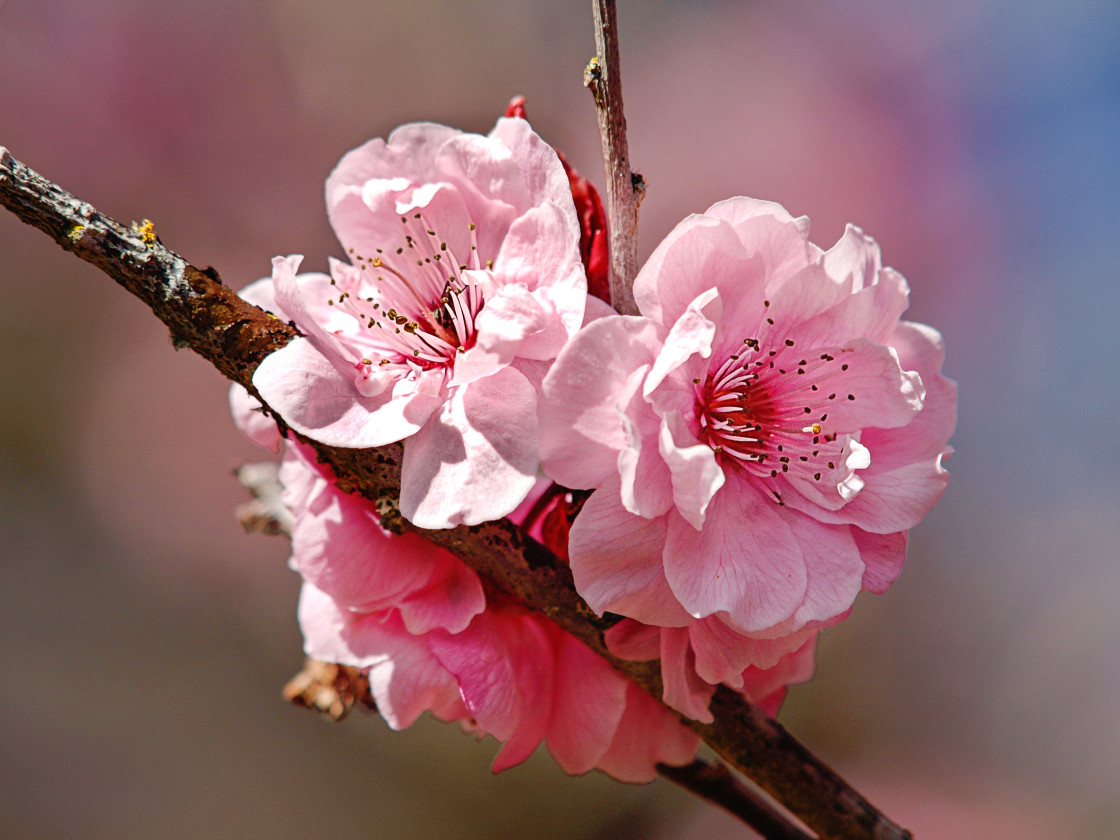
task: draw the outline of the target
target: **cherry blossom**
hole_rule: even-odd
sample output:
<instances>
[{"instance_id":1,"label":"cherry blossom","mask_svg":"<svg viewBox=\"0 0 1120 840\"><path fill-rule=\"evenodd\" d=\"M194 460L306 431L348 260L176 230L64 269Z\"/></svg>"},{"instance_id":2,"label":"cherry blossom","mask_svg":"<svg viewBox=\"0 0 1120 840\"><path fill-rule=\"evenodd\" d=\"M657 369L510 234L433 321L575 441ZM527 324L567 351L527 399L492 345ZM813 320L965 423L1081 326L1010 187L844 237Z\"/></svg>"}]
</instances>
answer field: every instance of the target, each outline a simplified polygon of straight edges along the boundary
<instances>
[{"instance_id":1,"label":"cherry blossom","mask_svg":"<svg viewBox=\"0 0 1120 840\"><path fill-rule=\"evenodd\" d=\"M507 515L531 489L538 471L537 388L546 366L582 322L587 295L580 251L580 229L568 177L556 154L519 118L502 118L487 137L432 124L408 124L345 155L325 186L329 217L350 261L331 260L329 274L298 273L301 257L276 257L268 293L277 316L292 320L304 335L265 359L254 375L254 387L292 429L334 447L369 448L407 439L400 499L403 515L421 527L438 528L477 523Z\"/></svg>"},{"instance_id":2,"label":"cherry blossom","mask_svg":"<svg viewBox=\"0 0 1120 840\"><path fill-rule=\"evenodd\" d=\"M611 611L660 628L688 628L685 638L668 633L678 657L692 656L706 683L724 682L763 661L759 641L786 655L801 649L811 631L844 618L861 588L883 592L901 571L908 529L919 521L946 487L947 440L955 424L955 385L940 375L941 337L929 327L899 320L908 303L908 285L898 272L882 266L878 244L853 225L828 252L808 242L808 222L771 203L736 197L686 219L661 243L635 280L634 292L642 317L614 316L592 322L565 348L544 380L540 410L542 458L546 473L563 486L595 490L571 529L569 549L576 588L596 612Z\"/></svg>"},{"instance_id":3,"label":"cherry blossom","mask_svg":"<svg viewBox=\"0 0 1120 840\"><path fill-rule=\"evenodd\" d=\"M624 781L651 781L656 775L656 763L683 764L693 760L699 740L667 709L632 684L595 653L547 619L494 592L487 598L473 569L414 534L394 535L381 528L371 502L341 492L303 444L286 443L280 475L284 487L283 502L293 516L291 566L305 579L298 613L308 656L366 670L373 700L389 725L397 729L408 727L426 710L444 721L459 721L467 730L492 735L503 744L494 764L495 773L524 761L544 741L564 771L579 775L597 767Z\"/></svg>"}]
</instances>

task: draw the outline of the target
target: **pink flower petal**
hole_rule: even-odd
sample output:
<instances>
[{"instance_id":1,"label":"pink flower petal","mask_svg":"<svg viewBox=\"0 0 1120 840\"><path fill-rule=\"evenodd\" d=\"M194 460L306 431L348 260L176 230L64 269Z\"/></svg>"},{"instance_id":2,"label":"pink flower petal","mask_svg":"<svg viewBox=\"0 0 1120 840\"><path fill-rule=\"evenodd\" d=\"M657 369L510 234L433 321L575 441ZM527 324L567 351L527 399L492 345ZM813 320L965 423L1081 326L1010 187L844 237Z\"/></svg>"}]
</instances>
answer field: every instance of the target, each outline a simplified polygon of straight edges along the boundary
<instances>
[{"instance_id":1,"label":"pink flower petal","mask_svg":"<svg viewBox=\"0 0 1120 840\"><path fill-rule=\"evenodd\" d=\"M805 641L816 633L816 629L806 628L772 639L761 639L743 635L718 618L711 616L694 622L689 627L690 644L695 656L697 673L704 681L714 684L722 683L738 688L743 687L743 672L751 667L763 671L776 667L783 657L800 647Z\"/></svg>"},{"instance_id":2,"label":"pink flower petal","mask_svg":"<svg viewBox=\"0 0 1120 840\"><path fill-rule=\"evenodd\" d=\"M592 609L601 614L606 611L628 615L646 623L670 626L687 624L689 618L668 586L662 562L662 548L665 542L665 520L661 518L650 520L629 513L621 505L618 494L618 480L614 479L590 497L577 518L569 535L569 555L576 588Z\"/></svg>"},{"instance_id":3,"label":"pink flower petal","mask_svg":"<svg viewBox=\"0 0 1120 840\"><path fill-rule=\"evenodd\" d=\"M634 684L627 684L626 708L609 749L598 763L598 768L620 781L634 783L645 783L657 778L657 763L679 766L690 763L695 757L700 742L699 736L683 726L670 711Z\"/></svg>"},{"instance_id":4,"label":"pink flower petal","mask_svg":"<svg viewBox=\"0 0 1120 840\"><path fill-rule=\"evenodd\" d=\"M301 594L299 612L301 628L304 634L306 654L314 659L368 669L372 695L380 713L393 729L403 729L411 725L421 713L429 709L445 719L456 717L463 711L457 681L432 655L423 637L413 636L405 631L398 618L377 614L352 613L340 610L325 594L306 583Z\"/></svg>"},{"instance_id":5,"label":"pink flower petal","mask_svg":"<svg viewBox=\"0 0 1120 840\"><path fill-rule=\"evenodd\" d=\"M635 278L634 296L642 314L662 324L671 325L684 313L695 298L714 286L719 289L721 297L733 301L741 296L761 298L761 291L765 276L761 259L752 259L729 224L719 219L693 215L681 222L657 248Z\"/></svg>"},{"instance_id":6,"label":"pink flower petal","mask_svg":"<svg viewBox=\"0 0 1120 840\"><path fill-rule=\"evenodd\" d=\"M735 197L717 203L704 212L705 216L724 220L730 224L747 253L761 255L768 278L779 280L791 276L806 266L815 255L813 247L808 241L809 221L805 216L794 218L780 204L743 197ZM766 290L772 292L774 287L773 282Z\"/></svg>"},{"instance_id":7,"label":"pink flower petal","mask_svg":"<svg viewBox=\"0 0 1120 840\"><path fill-rule=\"evenodd\" d=\"M708 507L713 497L725 483L725 476L711 447L696 440L680 415L674 413L663 416L658 442L659 452L670 469L675 509L697 531L703 528Z\"/></svg>"},{"instance_id":8,"label":"pink flower petal","mask_svg":"<svg viewBox=\"0 0 1120 840\"><path fill-rule=\"evenodd\" d=\"M431 649L441 664L457 678L465 704L483 729L505 743L494 762L494 773L523 762L533 752L545 736L552 712L554 654L548 635L535 618L521 612L501 613L489 611L475 619L467 630L453 636L442 633L431 634Z\"/></svg>"},{"instance_id":9,"label":"pink flower petal","mask_svg":"<svg viewBox=\"0 0 1120 840\"><path fill-rule=\"evenodd\" d=\"M546 737L549 750L562 769L569 774L583 774L594 768L609 748L626 706L627 680L600 657L570 635L558 630L555 634L555 643L558 649L551 718Z\"/></svg>"},{"instance_id":10,"label":"pink flower petal","mask_svg":"<svg viewBox=\"0 0 1120 840\"><path fill-rule=\"evenodd\" d=\"M863 589L878 594L885 592L894 582L900 574L905 558L908 538L908 534L904 531L888 534L874 534L852 527L853 536L859 549L865 568L862 583Z\"/></svg>"},{"instance_id":11,"label":"pink flower petal","mask_svg":"<svg viewBox=\"0 0 1120 840\"><path fill-rule=\"evenodd\" d=\"M447 528L462 524L472 525L506 516L525 498L535 483L537 470L537 418L536 395L528 380L516 369L506 368L466 387L454 388L450 399L406 445L402 469L401 512L420 528Z\"/></svg>"},{"instance_id":12,"label":"pink flower petal","mask_svg":"<svg viewBox=\"0 0 1120 840\"><path fill-rule=\"evenodd\" d=\"M660 649L661 627L641 623L632 619L623 619L607 630L604 634L604 640L611 653L623 659L634 661L649 661L660 658Z\"/></svg>"},{"instance_id":13,"label":"pink flower petal","mask_svg":"<svg viewBox=\"0 0 1120 840\"><path fill-rule=\"evenodd\" d=\"M230 386L229 397L230 410L236 424L245 436L258 445L275 453L279 452L282 437L274 420L264 412L261 403L242 386L235 383Z\"/></svg>"},{"instance_id":14,"label":"pink flower petal","mask_svg":"<svg viewBox=\"0 0 1120 840\"><path fill-rule=\"evenodd\" d=\"M804 600L808 579L802 550L789 523L774 503L760 494L746 482L738 481L726 485L712 498L703 531L698 532L681 517L670 514L665 549L665 573L671 587L685 609L696 618L725 612L730 621L743 632L759 631L790 618Z\"/></svg>"},{"instance_id":15,"label":"pink flower petal","mask_svg":"<svg viewBox=\"0 0 1120 840\"><path fill-rule=\"evenodd\" d=\"M689 632L687 628L663 628L661 632L661 670L664 687L663 699L667 705L688 717L704 723L711 723L715 720L708 707L715 686L704 681L697 673L695 660L689 641Z\"/></svg>"},{"instance_id":16,"label":"pink flower petal","mask_svg":"<svg viewBox=\"0 0 1120 840\"><path fill-rule=\"evenodd\" d=\"M416 433L443 402L442 397L419 388L398 398L388 392L366 398L356 391L352 377L346 376L306 339L297 339L266 357L254 374L253 383L267 403L276 410L291 428L325 444L353 448L370 448L401 440Z\"/></svg>"},{"instance_id":17,"label":"pink flower petal","mask_svg":"<svg viewBox=\"0 0 1120 840\"><path fill-rule=\"evenodd\" d=\"M560 354L543 383L540 409L542 466L548 475L566 487L579 488L596 486L614 472L616 454L627 446L625 431L619 418L618 407L634 369L653 362L657 346L666 332L648 319L614 316L593 322L579 332Z\"/></svg>"}]
</instances>

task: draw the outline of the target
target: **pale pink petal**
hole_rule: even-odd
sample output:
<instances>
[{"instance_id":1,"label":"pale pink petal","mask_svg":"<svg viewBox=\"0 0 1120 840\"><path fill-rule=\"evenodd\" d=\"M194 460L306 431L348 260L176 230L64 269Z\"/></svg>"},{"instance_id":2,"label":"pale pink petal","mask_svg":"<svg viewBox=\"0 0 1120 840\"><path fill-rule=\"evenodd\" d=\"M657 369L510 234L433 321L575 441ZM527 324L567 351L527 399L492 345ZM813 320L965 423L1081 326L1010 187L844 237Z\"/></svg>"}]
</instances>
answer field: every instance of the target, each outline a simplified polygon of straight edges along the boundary
<instances>
[{"instance_id":1,"label":"pale pink petal","mask_svg":"<svg viewBox=\"0 0 1120 840\"><path fill-rule=\"evenodd\" d=\"M861 339L854 339L839 347L819 348L821 355L827 354L831 357L802 377L806 389L816 384L820 390L804 397L814 410L806 415L806 422L819 422L826 428L845 432L870 427L888 428L906 425L914 419L922 408L925 390L917 372L903 370L893 349Z\"/></svg>"},{"instance_id":2,"label":"pale pink petal","mask_svg":"<svg viewBox=\"0 0 1120 840\"><path fill-rule=\"evenodd\" d=\"M926 394L922 411L905 428L897 430L870 430L868 434L873 436L875 447L874 466L888 469L916 461L928 461L947 454L945 442L955 429L956 420L957 384L942 375L940 370L944 354L940 333L927 326L905 321L897 324L889 342L897 349L902 367L920 374Z\"/></svg>"},{"instance_id":3,"label":"pale pink petal","mask_svg":"<svg viewBox=\"0 0 1120 840\"><path fill-rule=\"evenodd\" d=\"M676 227L657 248L636 276L633 289L636 301L642 314L662 324L671 325L681 316L696 297L714 286L720 290L721 297L732 301L743 295L752 297L761 290L765 277L761 258L752 259L729 224L719 219L695 215L687 218Z\"/></svg>"},{"instance_id":4,"label":"pale pink petal","mask_svg":"<svg viewBox=\"0 0 1120 840\"><path fill-rule=\"evenodd\" d=\"M626 705L627 680L599 656L569 634L557 630L554 637L558 649L552 706L553 711L546 736L548 749L562 769L569 774L582 774L594 768L606 752L617 729Z\"/></svg>"},{"instance_id":5,"label":"pale pink petal","mask_svg":"<svg viewBox=\"0 0 1120 840\"><path fill-rule=\"evenodd\" d=\"M463 385L485 377L508 365L516 356L521 355L521 343L529 336L547 329L554 318L522 283L501 285L494 294L487 297L486 305L475 321L478 332L475 346L457 356L450 385ZM562 337L551 354L545 358L553 358L563 342Z\"/></svg>"},{"instance_id":6,"label":"pale pink petal","mask_svg":"<svg viewBox=\"0 0 1120 840\"><path fill-rule=\"evenodd\" d=\"M658 442L659 452L670 470L675 509L693 528L700 530L704 525L707 510L712 498L724 484L725 476L710 446L697 442L682 417L677 413L663 415Z\"/></svg>"},{"instance_id":7,"label":"pale pink petal","mask_svg":"<svg viewBox=\"0 0 1120 840\"><path fill-rule=\"evenodd\" d=\"M821 265L828 275L845 294L851 294L877 282L879 273L883 268L879 246L875 240L858 227L849 223L842 237L835 245L822 255Z\"/></svg>"},{"instance_id":8,"label":"pale pink petal","mask_svg":"<svg viewBox=\"0 0 1120 840\"><path fill-rule=\"evenodd\" d=\"M622 507L618 495L618 479L614 479L590 497L573 524L569 537L568 549L576 589L593 610L601 614L606 611L627 615L649 624L680 627L690 620L666 582L662 558L666 526L664 518L648 519L631 514Z\"/></svg>"},{"instance_id":9,"label":"pale pink petal","mask_svg":"<svg viewBox=\"0 0 1120 840\"><path fill-rule=\"evenodd\" d=\"M323 324L321 314L317 311L319 302L314 294L305 297L305 286L322 287L330 281L325 275L296 275L303 258L300 254L286 257L274 257L272 261L273 271L272 281L276 302L287 312L313 344L341 370L348 364L357 361L356 353L347 345L341 341L335 330L330 329L330 325ZM323 309L329 308L324 299L321 305Z\"/></svg>"},{"instance_id":10,"label":"pale pink petal","mask_svg":"<svg viewBox=\"0 0 1120 840\"><path fill-rule=\"evenodd\" d=\"M714 321L718 321L722 313L722 303L717 288L710 288L697 296L674 323L665 339L643 386L643 395L647 397L661 385L670 372L674 371L694 355L706 360L711 354L712 343L716 329Z\"/></svg>"},{"instance_id":11,"label":"pale pink petal","mask_svg":"<svg viewBox=\"0 0 1120 840\"><path fill-rule=\"evenodd\" d=\"M324 466L318 464L313 450L294 439L288 439L285 445L278 476L282 486L281 502L294 518L306 513L312 501L320 494L329 490L335 490L333 476Z\"/></svg>"},{"instance_id":12,"label":"pale pink petal","mask_svg":"<svg viewBox=\"0 0 1120 840\"><path fill-rule=\"evenodd\" d=\"M402 596L395 606L401 617L408 632L422 635L435 629L444 629L451 633L460 632L467 627L472 619L486 608L485 595L480 581L474 570L448 552L435 548L423 538L417 537L424 544L428 553L435 556L436 562L431 563L431 574L422 588L413 589Z\"/></svg>"},{"instance_id":13,"label":"pale pink petal","mask_svg":"<svg viewBox=\"0 0 1120 840\"><path fill-rule=\"evenodd\" d=\"M809 221L805 216L794 218L780 204L744 197L736 197L715 203L703 215L724 220L730 224L748 254L762 256L767 276L772 279L767 288L772 291L775 286L807 265L814 254L812 246L808 243Z\"/></svg>"},{"instance_id":14,"label":"pale pink petal","mask_svg":"<svg viewBox=\"0 0 1120 840\"><path fill-rule=\"evenodd\" d=\"M791 529L800 547L806 568L807 582L804 600L792 617L794 626L799 627L811 623L828 622L846 613L854 601L861 588L865 565L850 528L840 525L828 525L787 508L785 512L791 523Z\"/></svg>"},{"instance_id":15,"label":"pale pink petal","mask_svg":"<svg viewBox=\"0 0 1120 840\"><path fill-rule=\"evenodd\" d=\"M524 284L530 292L561 283L571 296L570 307L565 312L564 322L569 332L574 332L582 320L586 281L578 252L579 230L568 196L568 207L549 200L525 212L511 225L494 262L495 275L502 284Z\"/></svg>"},{"instance_id":16,"label":"pale pink petal","mask_svg":"<svg viewBox=\"0 0 1120 840\"><path fill-rule=\"evenodd\" d=\"M402 467L401 512L420 528L447 528L462 524L472 525L506 516L527 496L536 481L538 437L536 395L528 380L515 369L506 368L482 380L454 389L451 398L407 444Z\"/></svg>"},{"instance_id":17,"label":"pale pink petal","mask_svg":"<svg viewBox=\"0 0 1120 840\"><path fill-rule=\"evenodd\" d=\"M646 783L656 778L658 774L656 765L660 763L676 766L688 764L694 759L700 742L699 736L683 726L669 710L634 684L627 684L626 708L614 737L607 752L599 761L598 768L620 781L634 783Z\"/></svg>"},{"instance_id":18,"label":"pale pink petal","mask_svg":"<svg viewBox=\"0 0 1120 840\"><path fill-rule=\"evenodd\" d=\"M429 178L440 148L459 132L445 126L428 123L416 123L400 127L389 136L388 141L376 138L346 154L328 178L326 184L326 202L331 225L344 248L355 248L357 252L372 254L375 248L384 246L399 229L391 224L397 221L395 212L382 215L371 212L363 196L370 181L384 183L386 195L391 194L394 185L397 190L406 189L411 183L424 181Z\"/></svg>"},{"instance_id":19,"label":"pale pink petal","mask_svg":"<svg viewBox=\"0 0 1120 840\"><path fill-rule=\"evenodd\" d=\"M636 369L619 396L617 410L625 437L625 447L618 453L617 462L621 500L624 508L630 512L646 518L658 517L667 512L673 503L672 475L658 448L660 423L654 411L650 411L642 394L642 385L648 373L647 365Z\"/></svg>"},{"instance_id":20,"label":"pale pink petal","mask_svg":"<svg viewBox=\"0 0 1120 840\"><path fill-rule=\"evenodd\" d=\"M580 331L559 355L542 385L540 413L542 466L548 475L564 486L578 488L598 486L614 471L617 453L627 446L625 430L618 414L620 401L635 369L652 363L665 330L648 319L616 316L597 320Z\"/></svg>"},{"instance_id":21,"label":"pale pink petal","mask_svg":"<svg viewBox=\"0 0 1120 840\"><path fill-rule=\"evenodd\" d=\"M790 525L777 505L742 480L724 486L711 500L703 532L698 532L680 516L670 514L665 549L665 573L671 587L685 609L696 618L725 612L730 621L743 632L762 630L791 617L803 601L808 583L804 557Z\"/></svg>"},{"instance_id":22,"label":"pale pink petal","mask_svg":"<svg viewBox=\"0 0 1120 840\"><path fill-rule=\"evenodd\" d=\"M405 592L420 588L431 574L431 565L421 547L412 540L396 537L380 527L375 512L366 500L339 491L331 486L312 498L308 510L297 517L292 532L293 564L302 577L335 600L340 606L370 611L389 607Z\"/></svg>"},{"instance_id":23,"label":"pale pink petal","mask_svg":"<svg viewBox=\"0 0 1120 840\"><path fill-rule=\"evenodd\" d=\"M868 483L848 505L830 516L823 514L819 517L823 520L850 523L870 532L886 534L907 529L917 524L941 496L948 484L949 476L938 457L872 473L865 471Z\"/></svg>"},{"instance_id":24,"label":"pale pink petal","mask_svg":"<svg viewBox=\"0 0 1120 840\"><path fill-rule=\"evenodd\" d=\"M527 121L518 119L500 118L489 135L490 139L500 142L501 148L508 149L511 156L520 161L525 192L532 205L552 201L563 207L572 206L571 212L579 230L572 197L570 181L555 151L532 130ZM495 189L493 193L494 197L514 203L512 198Z\"/></svg>"},{"instance_id":25,"label":"pale pink petal","mask_svg":"<svg viewBox=\"0 0 1120 840\"><path fill-rule=\"evenodd\" d=\"M254 374L253 383L267 403L295 430L325 444L353 448L370 448L401 440L416 433L444 400L441 396L419 389L398 398L387 392L366 398L355 389L353 377L345 375L306 339L298 338L265 358Z\"/></svg>"},{"instance_id":26,"label":"pale pink petal","mask_svg":"<svg viewBox=\"0 0 1120 840\"><path fill-rule=\"evenodd\" d=\"M235 423L245 436L258 445L275 453L279 452L282 437L274 420L264 413L261 403L242 386L235 383L230 386L229 397L230 407Z\"/></svg>"},{"instance_id":27,"label":"pale pink petal","mask_svg":"<svg viewBox=\"0 0 1120 840\"><path fill-rule=\"evenodd\" d=\"M782 287L774 296L768 317L775 321L772 332L794 341L809 352L816 348L826 349L858 336L880 343L886 343L892 329L908 306L909 288L904 278L895 271L887 269L879 273L876 283L851 293L840 294L841 288L828 280L822 267L810 266Z\"/></svg>"}]
</instances>

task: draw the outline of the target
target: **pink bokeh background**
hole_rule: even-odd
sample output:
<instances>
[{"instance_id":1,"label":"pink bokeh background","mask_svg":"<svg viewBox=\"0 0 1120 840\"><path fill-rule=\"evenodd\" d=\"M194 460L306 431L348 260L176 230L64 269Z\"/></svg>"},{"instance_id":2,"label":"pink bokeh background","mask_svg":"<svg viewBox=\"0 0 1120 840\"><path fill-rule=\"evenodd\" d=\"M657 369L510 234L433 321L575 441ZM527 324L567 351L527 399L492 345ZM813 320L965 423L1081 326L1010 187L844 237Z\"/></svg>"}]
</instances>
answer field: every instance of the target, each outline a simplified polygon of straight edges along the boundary
<instances>
[{"instance_id":1,"label":"pink bokeh background","mask_svg":"<svg viewBox=\"0 0 1120 840\"><path fill-rule=\"evenodd\" d=\"M645 255L679 219L733 193L771 199L811 218L817 243L831 245L852 220L874 235L913 287L911 317L939 326L948 342L947 372L962 384L950 492L914 535L908 568L888 595L861 598L851 621L822 635L816 681L792 691L781 720L919 838L1075 839L1120 836L1120 723L1118 519L1115 325L1120 303L1113 251L1120 232L1120 8L1095 3L752 3L621 0L619 14L632 160L649 185L639 242ZM429 720L401 734L368 717L330 726L281 702L278 689L302 661L295 617L296 584L281 540L241 535L231 511L244 497L230 470L263 454L241 438L226 415L224 382L200 359L172 349L165 330L138 302L7 213L0 214L0 835L9 838L366 837L389 838L632 838L749 837L749 832L663 782L641 787L563 775L544 754L496 778L488 770L496 749ZM339 251L324 217L322 182L342 152L405 121L432 120L484 133L512 95L526 94L533 126L597 183L603 182L593 110L579 80L593 49L589 3L351 1L0 0L0 141L17 157L118 219L151 218L164 243L238 287L268 272L271 256L302 251L311 270Z\"/></svg>"}]
</instances>

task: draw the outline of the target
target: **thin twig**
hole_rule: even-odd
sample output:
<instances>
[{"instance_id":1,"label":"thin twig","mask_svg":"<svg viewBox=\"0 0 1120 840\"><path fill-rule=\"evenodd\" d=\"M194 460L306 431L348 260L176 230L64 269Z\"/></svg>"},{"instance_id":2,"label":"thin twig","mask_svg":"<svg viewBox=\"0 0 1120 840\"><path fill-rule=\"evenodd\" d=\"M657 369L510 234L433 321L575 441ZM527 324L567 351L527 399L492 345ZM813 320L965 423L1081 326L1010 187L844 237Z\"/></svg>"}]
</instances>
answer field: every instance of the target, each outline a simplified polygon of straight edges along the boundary
<instances>
[{"instance_id":1,"label":"thin twig","mask_svg":"<svg viewBox=\"0 0 1120 840\"><path fill-rule=\"evenodd\" d=\"M150 222L125 227L26 167L0 146L0 203L24 221L49 234L60 246L96 266L149 305L170 330L174 344L197 351L227 377L254 392L251 375L263 358L298 335L295 329L247 303L223 285L214 269L199 270L161 245ZM454 553L499 587L546 615L660 700L662 692L658 663L621 661L607 651L602 635L613 622L595 615L576 593L568 567L506 520L439 531L420 531L402 518L397 508L403 447L398 443L367 451L332 447L304 439L332 471L341 490L360 494L377 504L385 528L414 531ZM910 836L873 807L860 794L773 721L730 689L719 687L712 700L713 725L682 718L682 722L700 734L727 762L744 773L821 836L830 840L901 840ZM273 415L284 432L291 434L280 417Z\"/></svg>"},{"instance_id":2,"label":"thin twig","mask_svg":"<svg viewBox=\"0 0 1120 840\"><path fill-rule=\"evenodd\" d=\"M813 840L813 836L803 831L789 818L753 790L741 783L724 764L709 764L701 760L697 760L688 765L681 767L658 764L658 771L663 777L698 796L724 809L751 827L765 840Z\"/></svg>"},{"instance_id":3,"label":"thin twig","mask_svg":"<svg viewBox=\"0 0 1120 840\"><path fill-rule=\"evenodd\" d=\"M621 90L615 0L592 0L595 22L596 54L584 70L584 83L591 91L594 98L603 153L607 203L608 228L610 235L611 272L610 285L612 306L619 312L626 315L638 314L633 293L633 282L638 270L637 243L638 210L645 191L645 183L640 174L631 171Z\"/></svg>"}]
</instances>

